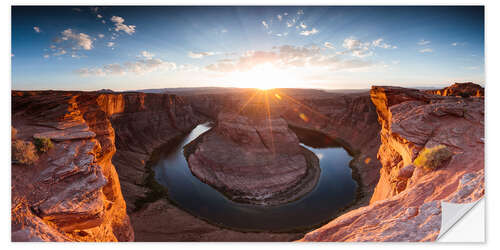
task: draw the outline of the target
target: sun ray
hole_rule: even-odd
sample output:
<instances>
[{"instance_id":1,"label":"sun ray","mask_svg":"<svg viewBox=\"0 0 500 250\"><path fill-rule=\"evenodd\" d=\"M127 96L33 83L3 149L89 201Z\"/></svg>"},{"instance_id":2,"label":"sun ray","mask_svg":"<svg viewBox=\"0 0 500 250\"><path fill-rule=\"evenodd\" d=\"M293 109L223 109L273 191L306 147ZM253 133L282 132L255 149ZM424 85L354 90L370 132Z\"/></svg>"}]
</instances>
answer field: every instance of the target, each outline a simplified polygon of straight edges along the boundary
<instances>
[{"instance_id":1,"label":"sun ray","mask_svg":"<svg viewBox=\"0 0 500 250\"><path fill-rule=\"evenodd\" d=\"M330 120L330 118L323 114L322 114L319 112L304 104L290 96L278 90L275 91L279 92L280 96L282 96L301 106L308 110L314 114L319 116L319 117L324 119L328 121Z\"/></svg>"},{"instance_id":2,"label":"sun ray","mask_svg":"<svg viewBox=\"0 0 500 250\"><path fill-rule=\"evenodd\" d=\"M252 95L244 104L239 110L237 113L238 114L240 114L245 108L254 98L257 95L258 91L254 91L254 93Z\"/></svg>"},{"instance_id":3,"label":"sun ray","mask_svg":"<svg viewBox=\"0 0 500 250\"><path fill-rule=\"evenodd\" d=\"M271 141L271 145L272 149L273 157L275 156L275 149L273 133L271 117L270 105L269 104L268 91L264 91L265 99L265 103L267 111L267 116L268 124L270 131Z\"/></svg>"}]
</instances>

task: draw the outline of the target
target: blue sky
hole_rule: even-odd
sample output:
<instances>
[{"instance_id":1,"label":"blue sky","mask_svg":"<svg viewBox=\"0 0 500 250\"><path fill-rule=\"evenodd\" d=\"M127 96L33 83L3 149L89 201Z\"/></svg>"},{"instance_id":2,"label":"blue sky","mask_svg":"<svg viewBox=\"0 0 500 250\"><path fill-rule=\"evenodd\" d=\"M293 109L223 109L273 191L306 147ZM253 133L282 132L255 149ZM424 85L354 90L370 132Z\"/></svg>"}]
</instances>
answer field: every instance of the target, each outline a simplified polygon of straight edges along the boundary
<instances>
[{"instance_id":1,"label":"blue sky","mask_svg":"<svg viewBox=\"0 0 500 250\"><path fill-rule=\"evenodd\" d=\"M334 89L367 88L372 85L441 86L455 82L472 81L484 85L484 7L317 7L295 6L257 7L128 7L109 6L101 7L79 6L57 7L35 7L19 6L12 8L12 89L42 89L95 90L105 88L124 90L151 88L212 86L247 87L289 87Z\"/></svg>"}]
</instances>

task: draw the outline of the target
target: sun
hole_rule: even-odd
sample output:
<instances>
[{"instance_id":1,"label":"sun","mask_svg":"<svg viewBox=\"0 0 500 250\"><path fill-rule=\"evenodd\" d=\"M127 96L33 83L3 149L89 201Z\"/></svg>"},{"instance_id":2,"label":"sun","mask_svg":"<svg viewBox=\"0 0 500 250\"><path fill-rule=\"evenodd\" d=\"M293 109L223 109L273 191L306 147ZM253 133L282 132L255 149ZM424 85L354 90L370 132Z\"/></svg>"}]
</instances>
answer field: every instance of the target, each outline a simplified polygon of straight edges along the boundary
<instances>
[{"instance_id":1,"label":"sun","mask_svg":"<svg viewBox=\"0 0 500 250\"><path fill-rule=\"evenodd\" d=\"M268 63L266 64L258 65L250 70L246 71L235 72L230 76L233 87L246 88L253 88L263 90L267 90L277 88L286 88L292 86L293 80L288 72L285 71L274 66L273 64Z\"/></svg>"}]
</instances>

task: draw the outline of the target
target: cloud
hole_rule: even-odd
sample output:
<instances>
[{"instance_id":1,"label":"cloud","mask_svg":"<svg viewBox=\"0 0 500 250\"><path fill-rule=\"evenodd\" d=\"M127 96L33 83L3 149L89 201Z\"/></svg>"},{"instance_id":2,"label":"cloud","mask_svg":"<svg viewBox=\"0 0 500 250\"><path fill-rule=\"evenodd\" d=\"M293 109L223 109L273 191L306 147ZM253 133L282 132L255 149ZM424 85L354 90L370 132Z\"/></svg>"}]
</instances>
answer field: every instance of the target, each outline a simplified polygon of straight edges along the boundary
<instances>
[{"instance_id":1,"label":"cloud","mask_svg":"<svg viewBox=\"0 0 500 250\"><path fill-rule=\"evenodd\" d=\"M306 29L307 28L307 24L306 26L302 21L299 26L303 29Z\"/></svg>"},{"instance_id":2,"label":"cloud","mask_svg":"<svg viewBox=\"0 0 500 250\"><path fill-rule=\"evenodd\" d=\"M109 42L105 45L108 47L112 47L116 44L113 42Z\"/></svg>"},{"instance_id":3,"label":"cloud","mask_svg":"<svg viewBox=\"0 0 500 250\"><path fill-rule=\"evenodd\" d=\"M334 45L329 42L324 42L324 47L332 49L336 48L333 46Z\"/></svg>"},{"instance_id":4,"label":"cloud","mask_svg":"<svg viewBox=\"0 0 500 250\"><path fill-rule=\"evenodd\" d=\"M135 32L136 25L126 25L124 24L125 20L122 17L118 16L112 16L112 18L110 20L114 23L115 27L115 31L123 31L128 34L131 35Z\"/></svg>"},{"instance_id":5,"label":"cloud","mask_svg":"<svg viewBox=\"0 0 500 250\"><path fill-rule=\"evenodd\" d=\"M302 31L301 30L300 35L307 36L317 34L319 31L315 28L312 29L308 31L308 30Z\"/></svg>"},{"instance_id":6,"label":"cloud","mask_svg":"<svg viewBox=\"0 0 500 250\"><path fill-rule=\"evenodd\" d=\"M36 33L40 33L41 31L41 30L38 26L34 26L33 28Z\"/></svg>"},{"instance_id":7,"label":"cloud","mask_svg":"<svg viewBox=\"0 0 500 250\"><path fill-rule=\"evenodd\" d=\"M420 53L429 53L433 52L433 49L429 48L427 48L419 50Z\"/></svg>"},{"instance_id":8,"label":"cloud","mask_svg":"<svg viewBox=\"0 0 500 250\"><path fill-rule=\"evenodd\" d=\"M147 51L142 51L141 54L141 56L148 59L152 59L154 56L155 55Z\"/></svg>"},{"instance_id":9,"label":"cloud","mask_svg":"<svg viewBox=\"0 0 500 250\"><path fill-rule=\"evenodd\" d=\"M303 15L304 13L305 12L301 9L300 8L297 12L297 15Z\"/></svg>"},{"instance_id":10,"label":"cloud","mask_svg":"<svg viewBox=\"0 0 500 250\"><path fill-rule=\"evenodd\" d=\"M54 52L53 56L58 56L67 54L67 51L63 49L62 49L60 50L58 50L55 54Z\"/></svg>"},{"instance_id":11,"label":"cloud","mask_svg":"<svg viewBox=\"0 0 500 250\"><path fill-rule=\"evenodd\" d=\"M279 14L278 13L277 18L279 21L282 21L283 16Z\"/></svg>"},{"instance_id":12,"label":"cloud","mask_svg":"<svg viewBox=\"0 0 500 250\"><path fill-rule=\"evenodd\" d=\"M47 59L48 58L51 56L48 54L44 54L44 56L43 57Z\"/></svg>"},{"instance_id":13,"label":"cloud","mask_svg":"<svg viewBox=\"0 0 500 250\"><path fill-rule=\"evenodd\" d=\"M96 17L100 19L104 17L100 14L95 15L98 16Z\"/></svg>"},{"instance_id":14,"label":"cloud","mask_svg":"<svg viewBox=\"0 0 500 250\"><path fill-rule=\"evenodd\" d=\"M84 33L74 33L72 29L65 29L61 34L61 39L64 41L72 41L76 44L76 48L82 48L85 50L91 50L93 47L93 42L90 36Z\"/></svg>"},{"instance_id":15,"label":"cloud","mask_svg":"<svg viewBox=\"0 0 500 250\"><path fill-rule=\"evenodd\" d=\"M196 59L200 59L204 57L209 56L215 55L215 52L195 52L189 51L188 56L191 58Z\"/></svg>"},{"instance_id":16,"label":"cloud","mask_svg":"<svg viewBox=\"0 0 500 250\"><path fill-rule=\"evenodd\" d=\"M84 11L80 8L72 8L72 10L77 12L81 12Z\"/></svg>"},{"instance_id":17,"label":"cloud","mask_svg":"<svg viewBox=\"0 0 500 250\"><path fill-rule=\"evenodd\" d=\"M383 39L381 38L378 39L373 41L372 44L374 47L378 47L386 49L392 48L394 49L398 47L396 46L394 46L390 44L383 42Z\"/></svg>"},{"instance_id":18,"label":"cloud","mask_svg":"<svg viewBox=\"0 0 500 250\"><path fill-rule=\"evenodd\" d=\"M360 57L360 58L372 55L373 53L370 49L370 45L373 43L367 42L363 42L354 38L350 37L352 38L346 38L343 43L343 47L347 49L348 51L352 53L353 56Z\"/></svg>"},{"instance_id":19,"label":"cloud","mask_svg":"<svg viewBox=\"0 0 500 250\"><path fill-rule=\"evenodd\" d=\"M224 28L224 29L221 30L221 33L227 33L228 31L228 30Z\"/></svg>"},{"instance_id":20,"label":"cloud","mask_svg":"<svg viewBox=\"0 0 500 250\"><path fill-rule=\"evenodd\" d=\"M104 66L96 68L82 68L76 70L73 72L81 76L99 76L120 75L124 75L128 73L133 73L139 75L161 70L172 70L176 69L176 64L172 62L167 62L160 59L151 57L151 58L138 59L132 62L126 62L122 64L117 63L104 65Z\"/></svg>"},{"instance_id":21,"label":"cloud","mask_svg":"<svg viewBox=\"0 0 500 250\"><path fill-rule=\"evenodd\" d=\"M264 20L263 19L262 24L265 28L266 29L270 28L269 27L268 23Z\"/></svg>"},{"instance_id":22,"label":"cloud","mask_svg":"<svg viewBox=\"0 0 500 250\"><path fill-rule=\"evenodd\" d=\"M75 32L71 29L67 29L62 31L59 36L56 36L53 40L54 43L50 45L49 49L53 52L52 56L59 56L67 54L70 50L72 57L76 56L77 51L82 50L91 50L93 47L93 42L94 38L93 38L88 35L84 33L79 33Z\"/></svg>"},{"instance_id":23,"label":"cloud","mask_svg":"<svg viewBox=\"0 0 500 250\"><path fill-rule=\"evenodd\" d=\"M103 38L106 36L103 34L98 34L98 37L102 39Z\"/></svg>"},{"instance_id":24,"label":"cloud","mask_svg":"<svg viewBox=\"0 0 500 250\"><path fill-rule=\"evenodd\" d=\"M287 69L297 67L301 68L306 67L314 67L325 68L333 70L358 69L375 65L372 62L359 59L346 59L337 55L322 54L322 49L318 46L314 45L305 47L306 46L302 46L282 45L284 46L275 47L270 51L248 51L246 52L238 58L233 60L231 59L219 60L218 62L205 66L206 70L218 72L232 72L237 71L244 72L252 69L260 65L271 64L275 67L281 69Z\"/></svg>"},{"instance_id":25,"label":"cloud","mask_svg":"<svg viewBox=\"0 0 500 250\"><path fill-rule=\"evenodd\" d=\"M290 20L292 21L287 21L287 27L289 28L293 26L294 26L295 20L295 19Z\"/></svg>"},{"instance_id":26,"label":"cloud","mask_svg":"<svg viewBox=\"0 0 500 250\"><path fill-rule=\"evenodd\" d=\"M422 46L430 44L430 41L427 41L423 39L422 39L418 42L419 43L417 44Z\"/></svg>"}]
</instances>

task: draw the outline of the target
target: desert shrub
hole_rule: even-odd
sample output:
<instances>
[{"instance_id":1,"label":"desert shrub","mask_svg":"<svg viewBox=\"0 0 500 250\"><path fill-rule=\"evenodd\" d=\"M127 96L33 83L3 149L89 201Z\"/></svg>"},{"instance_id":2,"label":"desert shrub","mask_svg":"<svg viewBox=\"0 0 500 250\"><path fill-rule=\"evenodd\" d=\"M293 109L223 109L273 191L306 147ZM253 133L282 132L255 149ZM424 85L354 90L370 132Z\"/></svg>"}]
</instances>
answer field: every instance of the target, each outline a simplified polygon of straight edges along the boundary
<instances>
[{"instance_id":1,"label":"desert shrub","mask_svg":"<svg viewBox=\"0 0 500 250\"><path fill-rule=\"evenodd\" d=\"M429 170L434 170L440 166L454 154L446 148L448 147L443 145L439 145L434 147L429 148L425 148L421 150L418 156L414 161L414 165Z\"/></svg>"},{"instance_id":2,"label":"desert shrub","mask_svg":"<svg viewBox=\"0 0 500 250\"><path fill-rule=\"evenodd\" d=\"M53 147L53 145L52 141L48 138L35 138L34 143L38 151L39 152L43 153L46 152Z\"/></svg>"},{"instance_id":3,"label":"desert shrub","mask_svg":"<svg viewBox=\"0 0 500 250\"><path fill-rule=\"evenodd\" d=\"M13 162L21 163L22 164L31 165L38 160L38 155L37 155L35 147L33 143L20 140L15 140L13 141L12 142L12 158Z\"/></svg>"}]
</instances>

